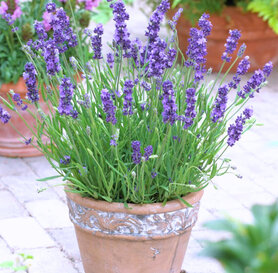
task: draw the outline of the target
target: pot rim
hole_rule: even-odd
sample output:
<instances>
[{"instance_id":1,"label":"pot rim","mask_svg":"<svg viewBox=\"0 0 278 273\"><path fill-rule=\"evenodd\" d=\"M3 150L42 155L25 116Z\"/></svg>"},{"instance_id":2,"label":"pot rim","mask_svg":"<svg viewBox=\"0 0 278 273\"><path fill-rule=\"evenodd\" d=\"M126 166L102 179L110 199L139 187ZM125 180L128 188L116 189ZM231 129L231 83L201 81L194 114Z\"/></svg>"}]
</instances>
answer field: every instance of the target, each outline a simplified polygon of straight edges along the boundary
<instances>
[{"instance_id":1,"label":"pot rim","mask_svg":"<svg viewBox=\"0 0 278 273\"><path fill-rule=\"evenodd\" d=\"M128 203L129 208L125 208L123 203L115 202L110 203L106 201L92 199L94 198L83 197L79 194L71 192L65 188L65 190L67 197L76 203L84 207L102 211L109 212L123 213L139 215L145 215L176 211L188 207L178 199L168 201L164 206L162 202L148 204L134 204ZM204 190L199 191L190 193L183 197L182 198L187 202L192 205L200 201L204 193Z\"/></svg>"}]
</instances>

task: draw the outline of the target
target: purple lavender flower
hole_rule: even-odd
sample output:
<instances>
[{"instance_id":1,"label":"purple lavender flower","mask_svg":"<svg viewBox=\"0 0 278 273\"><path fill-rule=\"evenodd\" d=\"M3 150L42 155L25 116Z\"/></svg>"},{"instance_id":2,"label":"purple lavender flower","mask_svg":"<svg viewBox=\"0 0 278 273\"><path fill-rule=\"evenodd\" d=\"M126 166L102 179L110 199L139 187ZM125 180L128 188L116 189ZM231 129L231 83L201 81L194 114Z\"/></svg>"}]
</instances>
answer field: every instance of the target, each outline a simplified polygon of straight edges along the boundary
<instances>
[{"instance_id":1,"label":"purple lavender flower","mask_svg":"<svg viewBox=\"0 0 278 273\"><path fill-rule=\"evenodd\" d=\"M134 83L130 80L126 80L124 84L123 91L124 95L125 94L124 98L123 109L123 115L131 115L133 114L132 105L132 100L133 102L132 95L132 90L134 86Z\"/></svg>"},{"instance_id":2,"label":"purple lavender flower","mask_svg":"<svg viewBox=\"0 0 278 273\"><path fill-rule=\"evenodd\" d=\"M73 118L77 118L77 114L79 114L74 110L72 105L71 102L73 95L75 87L75 85L71 83L71 82L70 78L66 77L64 77L61 81L61 83L59 87L60 96L60 100L59 104L58 109L59 114L62 115L72 116Z\"/></svg>"},{"instance_id":3,"label":"purple lavender flower","mask_svg":"<svg viewBox=\"0 0 278 273\"><path fill-rule=\"evenodd\" d=\"M237 72L236 73L233 77L233 80L228 84L230 88L232 88L236 89L238 86L241 80L240 76L245 75L250 67L250 65L249 56L245 56L240 62L237 68Z\"/></svg>"},{"instance_id":4,"label":"purple lavender flower","mask_svg":"<svg viewBox=\"0 0 278 273\"><path fill-rule=\"evenodd\" d=\"M127 29L127 26L125 22L127 20L129 20L129 16L126 11L124 3L120 0L113 5L113 12L114 16L113 20L115 21L115 27L114 42L113 40L115 48L121 47L124 52L124 57L129 57L129 53L128 52L131 46L131 42L129 38L130 34Z\"/></svg>"},{"instance_id":5,"label":"purple lavender flower","mask_svg":"<svg viewBox=\"0 0 278 273\"><path fill-rule=\"evenodd\" d=\"M163 121L165 123L170 122L170 123L172 126L175 122L177 118L177 112L176 114L177 108L177 107L175 103L175 99L172 81L168 80L163 83L163 98L162 102L164 110L162 113Z\"/></svg>"},{"instance_id":6,"label":"purple lavender flower","mask_svg":"<svg viewBox=\"0 0 278 273\"><path fill-rule=\"evenodd\" d=\"M113 136L112 134L112 139L110 141L110 146L117 146L118 145L117 140L118 142L118 137L120 137L116 134L114 134Z\"/></svg>"},{"instance_id":7,"label":"purple lavender flower","mask_svg":"<svg viewBox=\"0 0 278 273\"><path fill-rule=\"evenodd\" d=\"M35 29L37 36L38 34L38 39L35 41L33 43L31 39L28 43L29 44L36 50L43 49L45 45L45 41L48 37L48 36L45 30L44 26L42 22L35 21L34 25L34 29Z\"/></svg>"},{"instance_id":8,"label":"purple lavender flower","mask_svg":"<svg viewBox=\"0 0 278 273\"><path fill-rule=\"evenodd\" d=\"M25 144L28 145L32 142L32 138L28 138L30 139L25 140Z\"/></svg>"},{"instance_id":9,"label":"purple lavender flower","mask_svg":"<svg viewBox=\"0 0 278 273\"><path fill-rule=\"evenodd\" d=\"M140 141L133 141L131 146L132 146L133 151L132 155L132 159L135 165L136 164L140 164L142 155L140 149L141 151L141 145Z\"/></svg>"},{"instance_id":10,"label":"purple lavender flower","mask_svg":"<svg viewBox=\"0 0 278 273\"><path fill-rule=\"evenodd\" d=\"M28 107L28 105L22 105L21 110L25 111Z\"/></svg>"},{"instance_id":11,"label":"purple lavender flower","mask_svg":"<svg viewBox=\"0 0 278 273\"><path fill-rule=\"evenodd\" d=\"M208 20L210 18L209 14L204 13L200 18L198 22L198 24L201 30L202 30L205 37L209 35L210 35L212 27L212 23Z\"/></svg>"},{"instance_id":12,"label":"purple lavender flower","mask_svg":"<svg viewBox=\"0 0 278 273\"><path fill-rule=\"evenodd\" d=\"M226 106L228 99L227 97L228 93L229 90L227 85L224 85L218 89L218 95L214 103L214 107L212 111L211 116L212 122L216 123L216 122L224 116L226 110Z\"/></svg>"},{"instance_id":13,"label":"purple lavender flower","mask_svg":"<svg viewBox=\"0 0 278 273\"><path fill-rule=\"evenodd\" d=\"M28 93L27 91L27 96L30 102L34 103L38 101L39 101L39 95L37 85L36 75L37 75L34 65L31 62L27 62L25 66L25 72L23 73L23 77L25 81L25 83L27 87Z\"/></svg>"},{"instance_id":14,"label":"purple lavender flower","mask_svg":"<svg viewBox=\"0 0 278 273\"><path fill-rule=\"evenodd\" d=\"M0 119L3 124L4 124L8 123L11 117L9 113L1 107L1 104L0 107Z\"/></svg>"},{"instance_id":15,"label":"purple lavender flower","mask_svg":"<svg viewBox=\"0 0 278 273\"><path fill-rule=\"evenodd\" d=\"M171 68L172 67L176 57L177 51L173 48L169 48L169 50L168 50L166 58L167 58L166 64L165 64L167 68Z\"/></svg>"},{"instance_id":16,"label":"purple lavender flower","mask_svg":"<svg viewBox=\"0 0 278 273\"><path fill-rule=\"evenodd\" d=\"M34 26L34 28L38 37L39 40L43 40L43 41L48 38L48 36L45 30L44 26L42 22L35 21Z\"/></svg>"},{"instance_id":17,"label":"purple lavender flower","mask_svg":"<svg viewBox=\"0 0 278 273\"><path fill-rule=\"evenodd\" d=\"M93 58L96 59L102 59L101 49L102 47L102 40L101 36L103 35L103 26L102 24L98 24L94 30L95 35L91 37L91 43L94 51L94 55Z\"/></svg>"},{"instance_id":18,"label":"purple lavender flower","mask_svg":"<svg viewBox=\"0 0 278 273\"><path fill-rule=\"evenodd\" d=\"M107 63L108 63L110 68L112 69L114 65L114 57L113 53L108 53L107 56Z\"/></svg>"},{"instance_id":19,"label":"purple lavender flower","mask_svg":"<svg viewBox=\"0 0 278 273\"><path fill-rule=\"evenodd\" d=\"M157 40L159 31L160 31L160 25L163 19L164 15L168 10L170 7L169 1L167 0L163 0L153 13L150 18L150 21L146 31L145 36L149 38L149 47L150 51L152 48L152 44Z\"/></svg>"},{"instance_id":20,"label":"purple lavender flower","mask_svg":"<svg viewBox=\"0 0 278 273\"><path fill-rule=\"evenodd\" d=\"M157 176L157 172L153 171L151 172L151 176L153 179Z\"/></svg>"},{"instance_id":21,"label":"purple lavender flower","mask_svg":"<svg viewBox=\"0 0 278 273\"><path fill-rule=\"evenodd\" d=\"M51 2L47 4L46 3L46 8L45 8L47 12L52 13L56 11L56 4L52 2Z\"/></svg>"},{"instance_id":22,"label":"purple lavender flower","mask_svg":"<svg viewBox=\"0 0 278 273\"><path fill-rule=\"evenodd\" d=\"M12 19L12 15L8 13L5 13L0 16L10 25L13 25L15 21L16 20Z\"/></svg>"},{"instance_id":23,"label":"purple lavender flower","mask_svg":"<svg viewBox=\"0 0 278 273\"><path fill-rule=\"evenodd\" d=\"M148 161L150 156L151 156L153 152L153 148L152 145L147 146L144 150L145 153L144 154L145 161Z\"/></svg>"},{"instance_id":24,"label":"purple lavender flower","mask_svg":"<svg viewBox=\"0 0 278 273\"><path fill-rule=\"evenodd\" d=\"M233 146L235 143L235 142L239 140L243 131L243 127L246 122L247 119L250 119L253 113L252 109L250 109L246 108L240 116L238 116L235 122L235 124L231 124L228 129L228 139L227 143L229 146Z\"/></svg>"},{"instance_id":25,"label":"purple lavender flower","mask_svg":"<svg viewBox=\"0 0 278 273\"><path fill-rule=\"evenodd\" d=\"M141 84L142 86L146 91L150 91L151 89L151 84L148 83L144 81L143 80Z\"/></svg>"},{"instance_id":26,"label":"purple lavender flower","mask_svg":"<svg viewBox=\"0 0 278 273\"><path fill-rule=\"evenodd\" d=\"M230 30L229 32L230 36L228 37L225 45L226 49L222 56L222 60L227 61L225 62L229 62L231 61L231 57L229 55L233 54L236 49L238 42L241 36L241 34L239 30L235 29L236 30Z\"/></svg>"},{"instance_id":27,"label":"purple lavender flower","mask_svg":"<svg viewBox=\"0 0 278 273\"><path fill-rule=\"evenodd\" d=\"M178 10L173 17L171 21L170 19L168 22L169 25L173 32L174 31L175 33L176 29L176 26L177 22L180 17L182 12L183 12L183 8L179 8Z\"/></svg>"},{"instance_id":28,"label":"purple lavender flower","mask_svg":"<svg viewBox=\"0 0 278 273\"><path fill-rule=\"evenodd\" d=\"M254 97L254 95L252 92L252 90L258 92L259 92L260 89L262 84L265 80L265 76L264 72L260 69L257 69L252 76L243 87L243 90L241 90L237 93L239 97L244 98L242 99L246 98L246 96Z\"/></svg>"},{"instance_id":29,"label":"purple lavender flower","mask_svg":"<svg viewBox=\"0 0 278 273\"><path fill-rule=\"evenodd\" d=\"M193 88L188 88L186 91L186 102L187 104L185 112L185 118L182 120L185 122L184 129L188 129L193 123L193 121L196 116L195 106L196 100L196 95L195 97L196 90Z\"/></svg>"},{"instance_id":30,"label":"purple lavender flower","mask_svg":"<svg viewBox=\"0 0 278 273\"><path fill-rule=\"evenodd\" d=\"M151 77L160 78L164 72L165 68L166 68L166 63L168 62L167 58L169 57L165 54L165 49L167 48L167 44L163 39L157 38L153 45L150 55L150 57L148 69L148 77Z\"/></svg>"},{"instance_id":31,"label":"purple lavender flower","mask_svg":"<svg viewBox=\"0 0 278 273\"><path fill-rule=\"evenodd\" d=\"M60 62L59 57L59 51L55 44L54 40L50 39L49 40L45 42L45 46L43 50L43 55L46 65L46 67L48 75L53 76L61 70Z\"/></svg>"},{"instance_id":32,"label":"purple lavender flower","mask_svg":"<svg viewBox=\"0 0 278 273\"><path fill-rule=\"evenodd\" d=\"M70 163L71 159L71 157L67 155L65 156L64 157L60 159L60 164L67 165Z\"/></svg>"},{"instance_id":33,"label":"purple lavender flower","mask_svg":"<svg viewBox=\"0 0 278 273\"><path fill-rule=\"evenodd\" d=\"M106 120L107 122L111 122L114 126L116 124L117 120L115 116L115 112L116 108L113 104L113 102L111 98L111 94L109 93L107 89L103 89L101 92L101 98L104 108L104 112L105 112L107 116L106 115Z\"/></svg>"},{"instance_id":34,"label":"purple lavender flower","mask_svg":"<svg viewBox=\"0 0 278 273\"><path fill-rule=\"evenodd\" d=\"M247 47L246 44L243 43L238 51L237 55L239 58L243 58L242 57Z\"/></svg>"},{"instance_id":35,"label":"purple lavender flower","mask_svg":"<svg viewBox=\"0 0 278 273\"><path fill-rule=\"evenodd\" d=\"M191 28L190 31L190 37L188 40L189 44L186 53L188 57L188 60L184 64L188 67L193 67L195 70L195 77L194 75L195 82L197 82L203 79L203 75L206 71L205 66L204 66L206 62L205 56L207 55L207 41L204 34L202 30L198 30L197 28Z\"/></svg>"},{"instance_id":36,"label":"purple lavender flower","mask_svg":"<svg viewBox=\"0 0 278 273\"><path fill-rule=\"evenodd\" d=\"M57 47L60 53L61 53L65 52L68 48L69 47L73 47L77 46L77 37L73 32L72 28L70 27L70 23L69 18L66 14L66 12L62 9L64 8L60 8L58 9L57 9L55 14L53 14L50 24L52 26L53 32L53 36L55 44Z\"/></svg>"},{"instance_id":37,"label":"purple lavender flower","mask_svg":"<svg viewBox=\"0 0 278 273\"><path fill-rule=\"evenodd\" d=\"M263 68L263 72L266 77L269 77L273 69L273 65L271 61L267 63L266 63L264 67Z\"/></svg>"},{"instance_id":38,"label":"purple lavender flower","mask_svg":"<svg viewBox=\"0 0 278 273\"><path fill-rule=\"evenodd\" d=\"M177 140L179 143L181 141L180 137L176 136L171 137L174 139L172 140Z\"/></svg>"},{"instance_id":39,"label":"purple lavender flower","mask_svg":"<svg viewBox=\"0 0 278 273\"><path fill-rule=\"evenodd\" d=\"M140 58L139 59L140 51L142 48L142 44L141 40L140 40L137 38L131 42L131 48L130 53L131 57L133 60L137 68L139 66Z\"/></svg>"},{"instance_id":40,"label":"purple lavender flower","mask_svg":"<svg viewBox=\"0 0 278 273\"><path fill-rule=\"evenodd\" d=\"M89 95L86 93L83 95L83 100L78 100L77 102L81 105L82 105L86 108L90 108L91 102Z\"/></svg>"},{"instance_id":41,"label":"purple lavender flower","mask_svg":"<svg viewBox=\"0 0 278 273\"><path fill-rule=\"evenodd\" d=\"M23 103L22 98L21 100L20 94L15 93L12 95L12 99L16 102L18 106L21 106Z\"/></svg>"}]
</instances>

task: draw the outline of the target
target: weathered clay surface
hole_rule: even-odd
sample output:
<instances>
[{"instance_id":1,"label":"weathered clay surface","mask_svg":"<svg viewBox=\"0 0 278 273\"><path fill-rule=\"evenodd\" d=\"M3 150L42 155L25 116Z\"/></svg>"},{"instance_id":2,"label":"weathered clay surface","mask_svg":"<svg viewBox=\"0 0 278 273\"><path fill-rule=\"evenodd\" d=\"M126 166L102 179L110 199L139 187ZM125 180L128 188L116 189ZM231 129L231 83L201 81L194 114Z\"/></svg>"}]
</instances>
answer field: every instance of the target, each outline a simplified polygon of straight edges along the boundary
<instances>
[{"instance_id":1,"label":"weathered clay surface","mask_svg":"<svg viewBox=\"0 0 278 273\"><path fill-rule=\"evenodd\" d=\"M182 263L186 250L192 228L196 221L200 202L203 192L192 193L185 197L185 200L190 203L193 207L187 207L181 202L176 200L168 202L164 207L160 202L153 205L139 205L129 204L130 209L124 208L123 204L117 203L109 203L82 197L76 194L71 193L67 193L68 204L70 212L70 218L74 224L83 263L84 269L86 273L99 273L97 272L109 273L180 273Z\"/></svg>"}]
</instances>

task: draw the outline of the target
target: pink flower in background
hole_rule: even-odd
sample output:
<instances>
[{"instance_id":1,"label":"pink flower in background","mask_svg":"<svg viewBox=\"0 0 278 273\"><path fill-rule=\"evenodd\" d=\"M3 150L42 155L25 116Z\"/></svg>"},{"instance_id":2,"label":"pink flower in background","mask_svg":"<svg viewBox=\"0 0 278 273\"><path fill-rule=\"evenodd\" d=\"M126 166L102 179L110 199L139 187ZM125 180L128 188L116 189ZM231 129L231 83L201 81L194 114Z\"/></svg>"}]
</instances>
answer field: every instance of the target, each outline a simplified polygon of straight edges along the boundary
<instances>
[{"instance_id":1,"label":"pink flower in background","mask_svg":"<svg viewBox=\"0 0 278 273\"><path fill-rule=\"evenodd\" d=\"M8 9L8 5L5 3L7 2L1 1L0 10L0 15L2 15L6 13Z\"/></svg>"},{"instance_id":2,"label":"pink flower in background","mask_svg":"<svg viewBox=\"0 0 278 273\"><path fill-rule=\"evenodd\" d=\"M13 19L11 20L16 20L18 18L22 15L22 11L20 7L18 6L19 2L19 0L15 0L16 8L13 13L11 18ZM0 15L6 14L9 8L7 3L3 1L1 1L0 8Z\"/></svg>"},{"instance_id":3,"label":"pink flower in background","mask_svg":"<svg viewBox=\"0 0 278 273\"><path fill-rule=\"evenodd\" d=\"M96 7L100 4L101 0L78 0L78 4L79 3L85 2L85 9L90 10L91 10L95 7Z\"/></svg>"},{"instance_id":4,"label":"pink flower in background","mask_svg":"<svg viewBox=\"0 0 278 273\"><path fill-rule=\"evenodd\" d=\"M86 1L85 5L85 9L90 10L91 10L95 7L96 7L100 4L101 0L86 0L85 3Z\"/></svg>"},{"instance_id":5,"label":"pink flower in background","mask_svg":"<svg viewBox=\"0 0 278 273\"><path fill-rule=\"evenodd\" d=\"M53 27L50 25L51 19L51 15L52 17L51 13L48 13L47 11L43 13L43 24L46 31L48 31Z\"/></svg>"},{"instance_id":6,"label":"pink flower in background","mask_svg":"<svg viewBox=\"0 0 278 273\"><path fill-rule=\"evenodd\" d=\"M17 7L16 8L13 14L12 15L12 19L14 20L18 18L22 15L22 11L20 7L19 6Z\"/></svg>"}]
</instances>

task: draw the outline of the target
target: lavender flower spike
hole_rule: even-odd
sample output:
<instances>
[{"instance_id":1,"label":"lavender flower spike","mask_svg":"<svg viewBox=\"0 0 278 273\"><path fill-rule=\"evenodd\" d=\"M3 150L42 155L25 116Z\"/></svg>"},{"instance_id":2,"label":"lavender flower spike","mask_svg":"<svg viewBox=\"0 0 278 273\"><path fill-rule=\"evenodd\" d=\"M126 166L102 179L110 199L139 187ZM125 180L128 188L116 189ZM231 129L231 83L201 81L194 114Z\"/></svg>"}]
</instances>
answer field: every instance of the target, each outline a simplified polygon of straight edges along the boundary
<instances>
[{"instance_id":1,"label":"lavender flower spike","mask_svg":"<svg viewBox=\"0 0 278 273\"><path fill-rule=\"evenodd\" d=\"M174 93L172 81L168 80L163 83L163 98L162 102L164 110L162 113L163 121L165 123L170 122L170 123L172 126L175 122L177 118L177 112L176 114L177 108L177 106L176 106Z\"/></svg>"},{"instance_id":2,"label":"lavender flower spike","mask_svg":"<svg viewBox=\"0 0 278 273\"><path fill-rule=\"evenodd\" d=\"M171 63L172 60L168 60L169 57L172 58L172 55L171 57L166 55L165 52L166 47L167 49L167 44L163 39L157 38L153 45L150 56L149 69L148 77L151 77L160 78L164 72L165 68L168 63L168 61L171 61L169 65L173 65ZM171 54L174 52L170 53Z\"/></svg>"},{"instance_id":3,"label":"lavender flower spike","mask_svg":"<svg viewBox=\"0 0 278 273\"><path fill-rule=\"evenodd\" d=\"M111 122L114 126L116 124L117 120L115 116L115 112L116 108L113 104L113 102L111 98L111 94L109 93L107 89L103 89L101 92L101 98L104 108L104 112L105 112L107 116L106 115L106 120L107 122Z\"/></svg>"},{"instance_id":4,"label":"lavender flower spike","mask_svg":"<svg viewBox=\"0 0 278 273\"><path fill-rule=\"evenodd\" d=\"M110 68L112 69L114 65L114 57L113 53L107 53L107 62Z\"/></svg>"},{"instance_id":5,"label":"lavender flower spike","mask_svg":"<svg viewBox=\"0 0 278 273\"><path fill-rule=\"evenodd\" d=\"M271 61L268 62L268 64L267 62L263 68L263 72L266 77L269 77L273 69L273 65Z\"/></svg>"},{"instance_id":6,"label":"lavender flower spike","mask_svg":"<svg viewBox=\"0 0 278 273\"><path fill-rule=\"evenodd\" d=\"M206 61L205 57L207 54L207 43L206 34L207 36L209 32L210 34L211 26L211 22L207 20L208 16L208 15L204 14L200 19L199 26L200 24L201 30L194 28L190 28L190 37L188 40L189 44L186 53L187 57L188 55L188 59L185 63L185 66L189 67L193 67L195 71L195 77L194 75L195 82L198 82L203 79L203 75L206 71L205 66Z\"/></svg>"},{"instance_id":7,"label":"lavender flower spike","mask_svg":"<svg viewBox=\"0 0 278 273\"><path fill-rule=\"evenodd\" d=\"M34 66L33 63L29 62L27 62L25 66L25 72L23 73L23 77L25 81L25 83L27 87L28 93L27 91L27 96L30 102L34 103L38 101L39 101L39 95L37 85L36 76L37 74Z\"/></svg>"},{"instance_id":8,"label":"lavender flower spike","mask_svg":"<svg viewBox=\"0 0 278 273\"><path fill-rule=\"evenodd\" d=\"M252 91L260 92L259 91L263 82L266 80L264 72L260 69L257 69L252 76L243 87L243 90L241 90L237 93L239 97L244 98L242 99L246 98L246 96L254 97L254 93L253 95Z\"/></svg>"},{"instance_id":9,"label":"lavender flower spike","mask_svg":"<svg viewBox=\"0 0 278 273\"><path fill-rule=\"evenodd\" d=\"M205 37L209 35L210 35L212 27L212 23L208 20L210 18L209 14L204 13L200 18L198 22L198 24L200 28L203 32Z\"/></svg>"},{"instance_id":10,"label":"lavender flower spike","mask_svg":"<svg viewBox=\"0 0 278 273\"><path fill-rule=\"evenodd\" d=\"M218 95L215 101L213 110L212 111L211 116L212 122L216 123L219 120L223 117L226 109L226 105L228 100L227 96L229 90L227 85L224 85L218 89Z\"/></svg>"},{"instance_id":11,"label":"lavender flower spike","mask_svg":"<svg viewBox=\"0 0 278 273\"><path fill-rule=\"evenodd\" d=\"M161 3L153 13L150 18L150 21L146 31L145 36L149 38L149 46L150 50L152 48L152 44L155 42L158 37L158 34L160 30L160 25L163 19L164 15L170 7L170 4L168 0L163 0Z\"/></svg>"},{"instance_id":12,"label":"lavender flower spike","mask_svg":"<svg viewBox=\"0 0 278 273\"><path fill-rule=\"evenodd\" d=\"M133 102L132 95L132 90L134 86L134 83L130 80L126 80L124 84L123 91L125 95L124 98L123 115L131 115L133 114L132 105L132 100Z\"/></svg>"},{"instance_id":13,"label":"lavender flower spike","mask_svg":"<svg viewBox=\"0 0 278 273\"><path fill-rule=\"evenodd\" d=\"M151 156L153 152L153 148L152 145L147 146L144 150L145 151L144 155L145 161L148 161L150 156Z\"/></svg>"},{"instance_id":14,"label":"lavender flower spike","mask_svg":"<svg viewBox=\"0 0 278 273\"><path fill-rule=\"evenodd\" d=\"M52 2L48 3L46 6L46 10L48 13L52 13L56 11L56 4Z\"/></svg>"},{"instance_id":15,"label":"lavender flower spike","mask_svg":"<svg viewBox=\"0 0 278 273\"><path fill-rule=\"evenodd\" d=\"M9 113L1 107L1 104L0 107L0 119L3 124L4 124L8 123L11 117Z\"/></svg>"},{"instance_id":16,"label":"lavender flower spike","mask_svg":"<svg viewBox=\"0 0 278 273\"><path fill-rule=\"evenodd\" d=\"M183 11L183 8L179 8L178 10L173 17L171 21L170 19L168 22L169 25L173 32L174 31L175 33L176 29L176 26L177 22L181 15Z\"/></svg>"},{"instance_id":17,"label":"lavender flower spike","mask_svg":"<svg viewBox=\"0 0 278 273\"><path fill-rule=\"evenodd\" d=\"M233 146L235 143L235 142L239 140L243 131L243 127L246 122L246 120L250 119L253 113L252 109L250 109L246 108L240 116L238 116L235 122L235 124L231 124L228 129L228 139L227 143L229 146Z\"/></svg>"},{"instance_id":18,"label":"lavender flower spike","mask_svg":"<svg viewBox=\"0 0 278 273\"><path fill-rule=\"evenodd\" d=\"M131 42L129 38L130 34L127 29L127 26L125 22L127 20L129 20L129 15L127 14L125 6L122 0L120 0L113 4L113 11L115 24L114 45L117 48L119 46L123 49L124 53L124 57L129 57L129 53L128 52L131 46Z\"/></svg>"},{"instance_id":19,"label":"lavender flower spike","mask_svg":"<svg viewBox=\"0 0 278 273\"><path fill-rule=\"evenodd\" d=\"M94 51L94 55L93 58L96 59L102 59L101 49L102 47L102 40L101 36L103 35L103 26L102 24L98 24L94 30L95 35L91 37L91 43Z\"/></svg>"},{"instance_id":20,"label":"lavender flower spike","mask_svg":"<svg viewBox=\"0 0 278 273\"><path fill-rule=\"evenodd\" d=\"M249 56L245 56L240 62L237 68L237 72L236 73L233 77L233 80L228 84L230 88L232 88L236 89L241 81L241 80L240 76L245 75L248 71L250 67L250 65Z\"/></svg>"},{"instance_id":21,"label":"lavender flower spike","mask_svg":"<svg viewBox=\"0 0 278 273\"><path fill-rule=\"evenodd\" d=\"M132 155L132 159L135 165L136 164L140 164L142 155L140 150L141 146L141 145L140 141L133 141L131 146L132 146L133 151Z\"/></svg>"},{"instance_id":22,"label":"lavender flower spike","mask_svg":"<svg viewBox=\"0 0 278 273\"><path fill-rule=\"evenodd\" d=\"M58 111L60 115L65 115L69 116L69 115L76 119L77 115L77 112L74 110L72 105L71 102L73 95L73 94L75 87L71 82L70 78L65 77L65 78L62 79L59 89L60 93L60 102L58 107Z\"/></svg>"},{"instance_id":23,"label":"lavender flower spike","mask_svg":"<svg viewBox=\"0 0 278 273\"><path fill-rule=\"evenodd\" d=\"M43 55L46 65L48 75L53 76L61 70L60 62L59 57L59 51L55 44L55 42L51 39L49 39L45 44L44 50L43 51Z\"/></svg>"},{"instance_id":24,"label":"lavender flower spike","mask_svg":"<svg viewBox=\"0 0 278 273\"><path fill-rule=\"evenodd\" d=\"M195 106L196 100L196 95L195 97L196 90L193 88L188 88L186 91L186 95L187 95L186 99L187 107L185 111L185 116L184 120L185 124L183 128L186 129L187 129L193 124L193 120L196 116Z\"/></svg>"},{"instance_id":25,"label":"lavender flower spike","mask_svg":"<svg viewBox=\"0 0 278 273\"><path fill-rule=\"evenodd\" d=\"M229 32L230 36L228 37L225 45L226 49L222 56L222 60L227 61L225 62L229 62L231 61L231 57L229 55L233 54L236 49L238 42L241 36L241 34L239 30L235 29L236 30L230 30Z\"/></svg>"}]
</instances>

